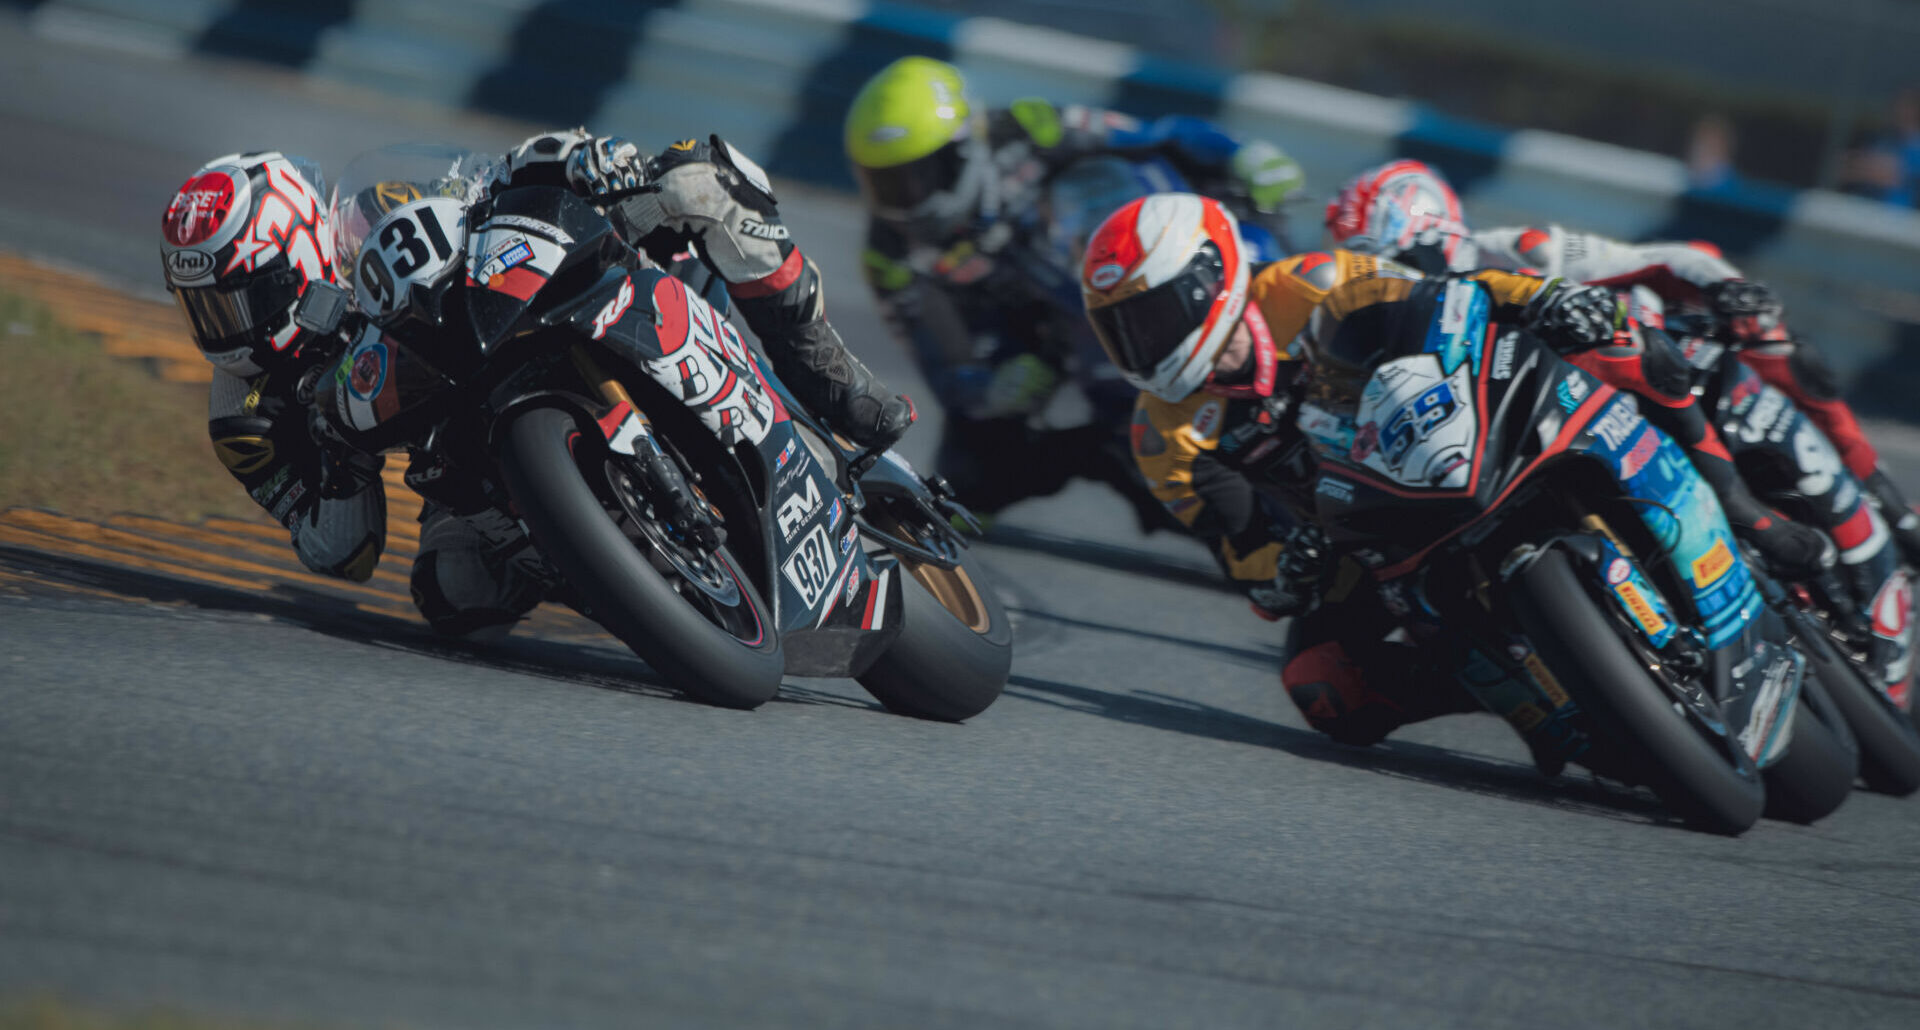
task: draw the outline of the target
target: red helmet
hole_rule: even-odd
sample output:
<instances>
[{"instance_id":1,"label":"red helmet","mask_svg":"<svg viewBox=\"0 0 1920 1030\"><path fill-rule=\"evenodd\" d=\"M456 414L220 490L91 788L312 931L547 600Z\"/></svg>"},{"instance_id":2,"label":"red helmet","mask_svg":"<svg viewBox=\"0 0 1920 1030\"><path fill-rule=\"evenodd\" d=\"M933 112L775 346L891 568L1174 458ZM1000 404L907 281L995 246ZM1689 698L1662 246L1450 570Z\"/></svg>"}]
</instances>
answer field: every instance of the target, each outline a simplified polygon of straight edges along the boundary
<instances>
[{"instance_id":1,"label":"red helmet","mask_svg":"<svg viewBox=\"0 0 1920 1030\"><path fill-rule=\"evenodd\" d=\"M1177 403L1205 385L1220 352L1246 309L1250 269L1235 217L1218 202L1190 194L1170 193L1139 198L1114 212L1095 230L1085 250L1081 285L1090 322L1104 349L1130 384Z\"/></svg>"},{"instance_id":2,"label":"red helmet","mask_svg":"<svg viewBox=\"0 0 1920 1030\"><path fill-rule=\"evenodd\" d=\"M287 361L310 342L311 333L293 324L292 309L311 281L335 282L334 243L317 165L272 152L228 156L208 163L183 184L164 214L161 252L166 283L189 321L197 345L213 364L238 376L252 376Z\"/></svg>"},{"instance_id":3,"label":"red helmet","mask_svg":"<svg viewBox=\"0 0 1920 1030\"><path fill-rule=\"evenodd\" d=\"M1459 198L1438 172L1421 162L1401 159L1362 173L1349 182L1328 205L1324 218L1335 247L1387 257L1434 275L1455 268L1457 260L1470 265L1473 255L1461 252L1470 245Z\"/></svg>"}]
</instances>

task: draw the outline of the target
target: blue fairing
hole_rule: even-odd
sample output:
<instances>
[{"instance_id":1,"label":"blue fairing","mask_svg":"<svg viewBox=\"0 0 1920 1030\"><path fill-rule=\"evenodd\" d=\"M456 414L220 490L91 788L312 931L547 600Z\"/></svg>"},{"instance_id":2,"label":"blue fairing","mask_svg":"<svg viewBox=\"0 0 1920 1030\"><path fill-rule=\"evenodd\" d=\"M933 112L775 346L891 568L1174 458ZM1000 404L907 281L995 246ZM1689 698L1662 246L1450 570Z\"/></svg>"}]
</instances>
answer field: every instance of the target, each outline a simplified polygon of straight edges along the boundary
<instances>
[{"instance_id":1,"label":"blue fairing","mask_svg":"<svg viewBox=\"0 0 1920 1030\"><path fill-rule=\"evenodd\" d=\"M1631 399L1618 395L1589 422L1587 442L1579 448L1607 462L1630 497L1650 502L1636 505L1648 530L1669 549L1669 556L1681 581L1688 583L1710 647L1719 647L1739 634L1759 611L1762 601L1751 573L1743 561L1717 498L1677 444L1642 419Z\"/></svg>"},{"instance_id":2,"label":"blue fairing","mask_svg":"<svg viewBox=\"0 0 1920 1030\"><path fill-rule=\"evenodd\" d=\"M1424 350L1439 356L1443 374L1450 375L1465 361L1470 363L1472 372L1477 375L1480 369L1491 316L1491 299L1486 290L1477 283L1456 280L1448 284L1446 293L1429 327Z\"/></svg>"}]
</instances>

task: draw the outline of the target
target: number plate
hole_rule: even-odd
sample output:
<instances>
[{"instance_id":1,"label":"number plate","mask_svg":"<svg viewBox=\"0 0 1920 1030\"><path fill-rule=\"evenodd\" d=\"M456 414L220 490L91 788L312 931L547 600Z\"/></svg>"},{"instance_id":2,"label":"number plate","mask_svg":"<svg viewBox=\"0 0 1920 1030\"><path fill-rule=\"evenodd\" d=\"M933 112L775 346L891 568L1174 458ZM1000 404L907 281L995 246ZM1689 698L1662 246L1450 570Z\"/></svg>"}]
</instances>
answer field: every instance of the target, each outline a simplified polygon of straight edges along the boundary
<instances>
[{"instance_id":1,"label":"number plate","mask_svg":"<svg viewBox=\"0 0 1920 1030\"><path fill-rule=\"evenodd\" d=\"M783 572L800 596L805 608L812 608L825 591L836 568L838 555L832 546L825 528L817 525L796 549L783 566Z\"/></svg>"}]
</instances>

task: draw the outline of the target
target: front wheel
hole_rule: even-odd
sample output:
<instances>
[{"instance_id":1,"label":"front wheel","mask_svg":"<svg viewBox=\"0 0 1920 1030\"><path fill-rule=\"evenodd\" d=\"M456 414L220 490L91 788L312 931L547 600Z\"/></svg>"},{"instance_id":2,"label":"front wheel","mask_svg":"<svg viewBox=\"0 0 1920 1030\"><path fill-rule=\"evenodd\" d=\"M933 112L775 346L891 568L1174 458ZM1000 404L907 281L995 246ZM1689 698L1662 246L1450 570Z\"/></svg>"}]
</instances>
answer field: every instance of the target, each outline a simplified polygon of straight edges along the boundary
<instances>
[{"instance_id":1,"label":"front wheel","mask_svg":"<svg viewBox=\"0 0 1920 1030\"><path fill-rule=\"evenodd\" d=\"M858 680L886 708L899 714L940 721L963 721L985 710L1001 695L1011 668L1012 630L1004 609L979 563L960 563L950 570L902 559L900 569L908 575L903 585L902 632Z\"/></svg>"},{"instance_id":2,"label":"front wheel","mask_svg":"<svg viewBox=\"0 0 1920 1030\"><path fill-rule=\"evenodd\" d=\"M1830 647L1810 646L1801 649L1807 657L1809 674L1818 676L1859 743L1861 778L1870 790L1897 796L1907 796L1920 789L1920 734L1908 718L1887 706L1857 668ZM1820 632L1817 623L1805 631ZM1803 617L1799 625L1806 627L1809 621Z\"/></svg>"},{"instance_id":3,"label":"front wheel","mask_svg":"<svg viewBox=\"0 0 1920 1030\"><path fill-rule=\"evenodd\" d=\"M1606 746L1625 755L1628 763L1668 806L1692 824L1712 832L1738 834L1759 820L1766 801L1764 783L1750 760L1708 738L1690 719L1627 645L1615 620L1601 609L1562 551L1549 548L1517 575L1513 607L1525 632L1554 672L1592 716L1596 731L1607 735Z\"/></svg>"},{"instance_id":4,"label":"front wheel","mask_svg":"<svg viewBox=\"0 0 1920 1030\"><path fill-rule=\"evenodd\" d=\"M1811 668L1804 677L1786 753L1763 772L1767 795L1766 816L1808 825L1836 810L1849 796L1859 768L1860 752L1844 718Z\"/></svg>"},{"instance_id":5,"label":"front wheel","mask_svg":"<svg viewBox=\"0 0 1920 1030\"><path fill-rule=\"evenodd\" d=\"M573 416L556 408L538 407L515 413L502 432L501 468L507 489L541 553L556 566L585 602L591 616L673 684L694 698L723 707L752 709L776 695L784 669L780 641L767 606L724 546L692 563L685 554L663 552L663 544L638 526L633 537L620 527L634 518L603 500L587 477L607 483L618 471L597 435L582 434Z\"/></svg>"}]
</instances>

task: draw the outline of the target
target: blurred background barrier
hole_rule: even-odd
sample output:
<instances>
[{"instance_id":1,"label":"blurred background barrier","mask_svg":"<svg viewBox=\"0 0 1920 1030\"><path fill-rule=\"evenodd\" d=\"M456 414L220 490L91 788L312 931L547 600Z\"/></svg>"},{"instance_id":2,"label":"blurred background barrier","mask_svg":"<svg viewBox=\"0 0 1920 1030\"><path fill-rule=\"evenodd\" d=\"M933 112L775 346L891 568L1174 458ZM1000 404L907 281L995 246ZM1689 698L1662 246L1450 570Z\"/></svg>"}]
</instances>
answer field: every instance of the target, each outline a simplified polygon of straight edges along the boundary
<instances>
[{"instance_id":1,"label":"blurred background barrier","mask_svg":"<svg viewBox=\"0 0 1920 1030\"><path fill-rule=\"evenodd\" d=\"M1698 238L1714 241L1748 272L1777 286L1800 332L1822 344L1859 405L1873 413L1914 419L1920 388L1920 213L1831 192L1791 189L1735 178L1703 184L1679 158L1538 130L1513 131L1445 115L1426 105L1268 73L1233 73L1223 50L1250 49L1286 10L1318 5L1274 0L1210 6L1183 0L1141 15L1106 0L964 5L1152 44L1152 49L993 16L963 15L934 0L926 6L845 0L0 0L26 12L36 33L162 55L204 54L272 63L395 97L422 98L553 125L586 124L648 145L718 131L778 174L832 187L851 188L840 144L840 120L853 93L868 76L896 57L917 52L956 62L984 101L997 104L1025 94L1104 105L1145 116L1179 111L1215 118L1239 133L1273 139L1303 162L1314 197L1296 212L1300 242L1316 238L1320 202L1361 166L1402 155L1439 165L1460 189L1476 225L1553 221L1627 238ZM1862 83L1900 74L1862 56L1850 85L1803 50L1799 63L1777 64L1755 90L1779 89L1783 73L1806 76L1814 93L1858 94ZM1418 15L1503 39L1498 11L1451 1ZM1857 41L1865 26L1917 32L1905 7L1874 23L1877 0L1853 0L1838 38ZM1764 47L1786 36L1718 1L1753 43L1740 70L1759 76ZM1603 56L1623 57L1645 33L1589 31ZM1784 25L1811 17L1802 0L1774 0L1758 12ZM1242 9L1247 39L1222 43L1220 9ZM1354 17L1406 17L1411 5L1377 1L1357 7ZM1691 50L1643 50L1651 62L1682 63ZM1567 22L1532 32L1576 32Z\"/></svg>"}]
</instances>

